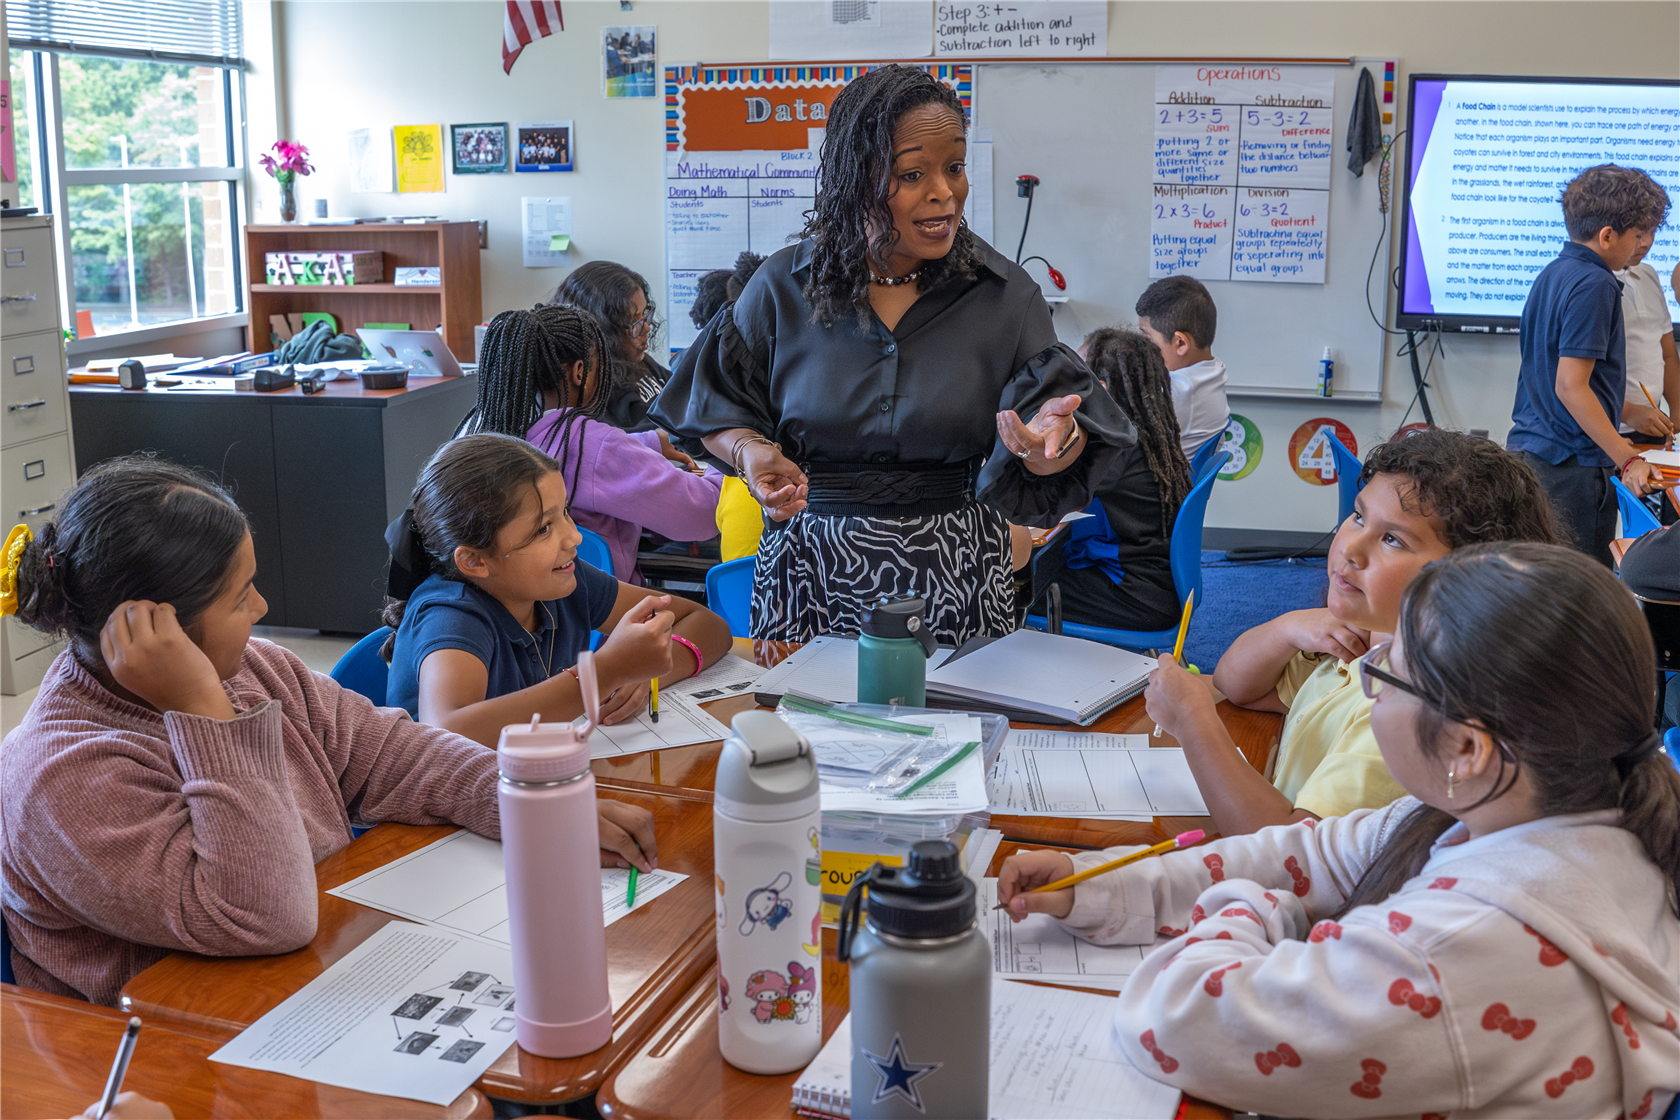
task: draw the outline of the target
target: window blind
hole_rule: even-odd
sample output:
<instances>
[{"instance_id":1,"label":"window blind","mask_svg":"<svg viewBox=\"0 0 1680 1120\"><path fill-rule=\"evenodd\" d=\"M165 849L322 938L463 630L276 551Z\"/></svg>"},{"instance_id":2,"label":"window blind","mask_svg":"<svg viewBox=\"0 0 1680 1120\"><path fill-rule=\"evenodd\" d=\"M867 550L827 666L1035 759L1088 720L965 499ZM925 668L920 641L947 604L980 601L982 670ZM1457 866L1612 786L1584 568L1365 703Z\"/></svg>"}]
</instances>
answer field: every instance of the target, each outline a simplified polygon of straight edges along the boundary
<instances>
[{"instance_id":1,"label":"window blind","mask_svg":"<svg viewBox=\"0 0 1680 1120\"><path fill-rule=\"evenodd\" d=\"M231 66L243 66L239 0L8 0L5 10L10 48Z\"/></svg>"}]
</instances>

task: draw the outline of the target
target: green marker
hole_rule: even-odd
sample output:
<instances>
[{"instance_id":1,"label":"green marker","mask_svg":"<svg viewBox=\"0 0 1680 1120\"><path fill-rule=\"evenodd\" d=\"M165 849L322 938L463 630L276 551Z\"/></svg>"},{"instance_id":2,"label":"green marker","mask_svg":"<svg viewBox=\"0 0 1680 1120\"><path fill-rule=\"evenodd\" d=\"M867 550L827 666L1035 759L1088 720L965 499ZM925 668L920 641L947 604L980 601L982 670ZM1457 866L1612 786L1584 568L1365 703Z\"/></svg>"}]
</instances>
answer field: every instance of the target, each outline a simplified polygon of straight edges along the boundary
<instances>
[{"instance_id":1,"label":"green marker","mask_svg":"<svg viewBox=\"0 0 1680 1120\"><path fill-rule=\"evenodd\" d=\"M637 869L633 864L630 869L629 880L626 903L627 910L633 909L639 873Z\"/></svg>"}]
</instances>

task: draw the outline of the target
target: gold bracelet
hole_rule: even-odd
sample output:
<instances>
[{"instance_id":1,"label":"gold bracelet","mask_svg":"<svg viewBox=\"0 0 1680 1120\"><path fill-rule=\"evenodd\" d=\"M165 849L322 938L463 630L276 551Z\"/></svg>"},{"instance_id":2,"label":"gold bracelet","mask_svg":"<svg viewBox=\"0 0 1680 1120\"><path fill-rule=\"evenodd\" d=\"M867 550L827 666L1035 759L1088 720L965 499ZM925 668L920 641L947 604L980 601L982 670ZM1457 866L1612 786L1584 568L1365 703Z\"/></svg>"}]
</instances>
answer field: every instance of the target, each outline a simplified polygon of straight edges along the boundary
<instances>
[{"instance_id":1,"label":"gold bracelet","mask_svg":"<svg viewBox=\"0 0 1680 1120\"><path fill-rule=\"evenodd\" d=\"M738 477L745 478L745 472L739 458L742 448L757 442L762 442L770 445L779 453L783 452L780 444L775 442L764 436L755 433L738 440L732 449L731 463L735 470Z\"/></svg>"}]
</instances>

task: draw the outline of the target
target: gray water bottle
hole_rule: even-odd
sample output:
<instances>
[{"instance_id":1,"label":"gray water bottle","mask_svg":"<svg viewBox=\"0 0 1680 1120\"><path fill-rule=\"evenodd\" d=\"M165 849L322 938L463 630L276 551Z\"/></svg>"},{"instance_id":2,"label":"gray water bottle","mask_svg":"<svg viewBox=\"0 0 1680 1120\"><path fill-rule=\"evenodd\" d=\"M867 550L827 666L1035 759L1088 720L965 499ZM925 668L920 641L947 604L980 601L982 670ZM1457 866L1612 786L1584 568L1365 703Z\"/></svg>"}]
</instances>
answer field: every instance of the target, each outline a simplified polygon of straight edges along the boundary
<instances>
[{"instance_id":1,"label":"gray water bottle","mask_svg":"<svg viewBox=\"0 0 1680 1120\"><path fill-rule=\"evenodd\" d=\"M856 1120L945 1118L963 1120L988 1116L989 1033L992 962L987 943L978 927L976 887L963 873L957 847L942 839L914 843L905 868L888 868L878 863L854 882L842 906L839 927L839 961L849 961L852 1045L851 1116ZM862 916L864 887L868 887L867 916Z\"/></svg>"}]
</instances>

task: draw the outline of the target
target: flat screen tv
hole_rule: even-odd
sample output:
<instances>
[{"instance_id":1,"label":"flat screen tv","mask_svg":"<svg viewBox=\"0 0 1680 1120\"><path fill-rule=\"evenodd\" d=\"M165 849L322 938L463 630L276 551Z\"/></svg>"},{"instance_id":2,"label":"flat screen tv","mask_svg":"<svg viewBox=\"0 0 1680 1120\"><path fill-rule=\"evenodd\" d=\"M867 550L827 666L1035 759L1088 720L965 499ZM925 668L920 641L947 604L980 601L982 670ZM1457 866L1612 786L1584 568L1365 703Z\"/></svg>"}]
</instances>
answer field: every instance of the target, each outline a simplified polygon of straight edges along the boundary
<instances>
[{"instance_id":1,"label":"flat screen tv","mask_svg":"<svg viewBox=\"0 0 1680 1120\"><path fill-rule=\"evenodd\" d=\"M1535 275L1555 257L1567 237L1559 201L1564 185L1584 168L1606 163L1642 169L1665 188L1676 206L1645 259L1656 268L1668 298L1671 320L1680 320L1680 308L1668 281L1680 252L1680 80L1414 74L1410 76L1407 119L1409 126L1404 179L1397 324L1401 329L1515 333Z\"/></svg>"}]
</instances>

